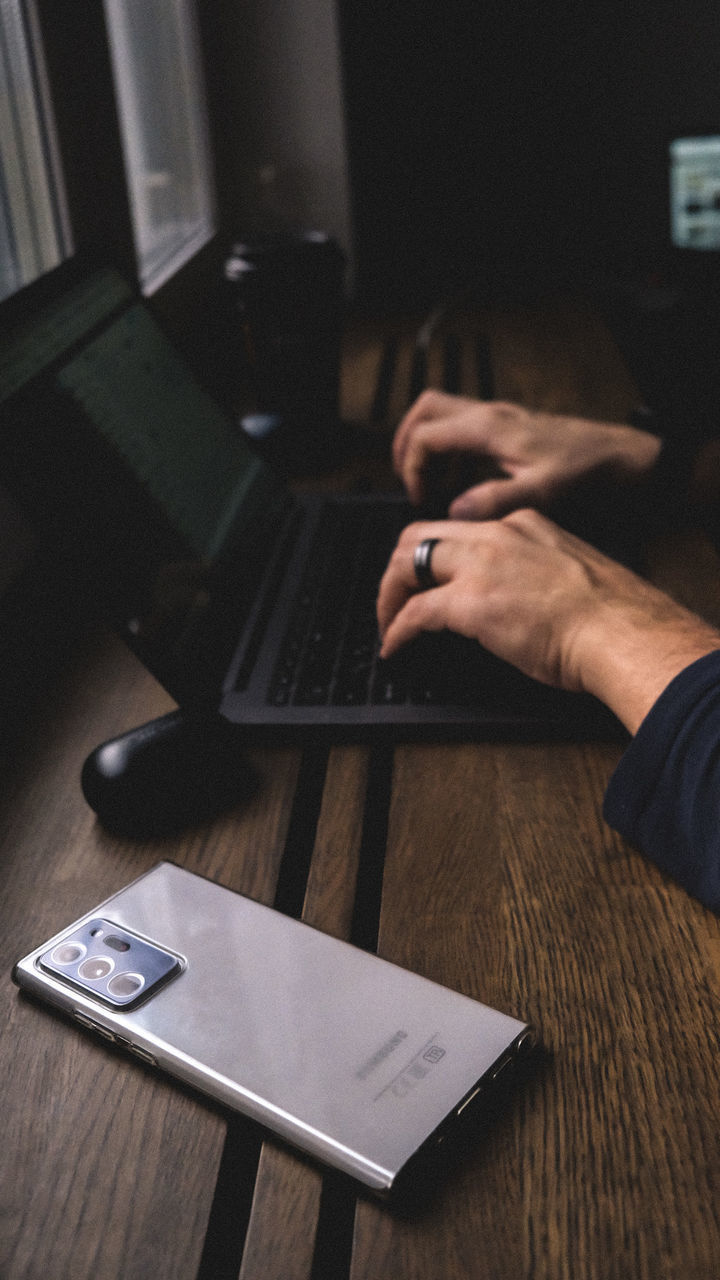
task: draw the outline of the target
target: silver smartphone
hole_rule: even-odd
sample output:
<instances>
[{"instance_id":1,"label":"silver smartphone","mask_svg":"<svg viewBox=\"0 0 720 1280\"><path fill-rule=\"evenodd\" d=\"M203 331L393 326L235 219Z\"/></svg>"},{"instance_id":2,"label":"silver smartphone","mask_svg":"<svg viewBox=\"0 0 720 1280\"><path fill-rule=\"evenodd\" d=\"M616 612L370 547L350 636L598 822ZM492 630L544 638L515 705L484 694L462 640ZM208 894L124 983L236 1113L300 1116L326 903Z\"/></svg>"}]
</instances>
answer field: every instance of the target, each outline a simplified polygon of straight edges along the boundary
<instances>
[{"instance_id":1,"label":"silver smartphone","mask_svg":"<svg viewBox=\"0 0 720 1280\"><path fill-rule=\"evenodd\" d=\"M256 1120L288 1142L382 1194L390 1193L420 1159L482 1102L483 1095L534 1043L529 1025L381 959L168 862L164 861L16 963L12 976L20 987L70 1014L80 1024L188 1084Z\"/></svg>"}]
</instances>

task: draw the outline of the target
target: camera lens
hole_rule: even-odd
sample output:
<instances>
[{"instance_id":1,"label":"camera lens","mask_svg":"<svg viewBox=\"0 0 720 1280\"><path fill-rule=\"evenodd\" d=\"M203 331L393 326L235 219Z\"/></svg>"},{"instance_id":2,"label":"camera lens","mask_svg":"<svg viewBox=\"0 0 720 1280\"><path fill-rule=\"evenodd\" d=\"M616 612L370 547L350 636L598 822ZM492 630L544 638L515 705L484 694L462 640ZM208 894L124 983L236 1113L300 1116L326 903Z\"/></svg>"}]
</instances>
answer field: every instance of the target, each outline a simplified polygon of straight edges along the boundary
<instances>
[{"instance_id":1,"label":"camera lens","mask_svg":"<svg viewBox=\"0 0 720 1280\"><path fill-rule=\"evenodd\" d=\"M79 960L85 955L86 949L84 945L78 942L67 942L58 945L51 954L51 959L55 964L66 966L74 963Z\"/></svg>"},{"instance_id":2,"label":"camera lens","mask_svg":"<svg viewBox=\"0 0 720 1280\"><path fill-rule=\"evenodd\" d=\"M144 979L140 974L134 973L118 973L108 982L108 993L117 998L127 999L137 994L142 988L144 984Z\"/></svg>"},{"instance_id":3,"label":"camera lens","mask_svg":"<svg viewBox=\"0 0 720 1280\"><path fill-rule=\"evenodd\" d=\"M86 959L80 966L78 970L78 976L85 980L98 981L108 976L112 971L114 967L113 961L107 957L101 956Z\"/></svg>"}]
</instances>

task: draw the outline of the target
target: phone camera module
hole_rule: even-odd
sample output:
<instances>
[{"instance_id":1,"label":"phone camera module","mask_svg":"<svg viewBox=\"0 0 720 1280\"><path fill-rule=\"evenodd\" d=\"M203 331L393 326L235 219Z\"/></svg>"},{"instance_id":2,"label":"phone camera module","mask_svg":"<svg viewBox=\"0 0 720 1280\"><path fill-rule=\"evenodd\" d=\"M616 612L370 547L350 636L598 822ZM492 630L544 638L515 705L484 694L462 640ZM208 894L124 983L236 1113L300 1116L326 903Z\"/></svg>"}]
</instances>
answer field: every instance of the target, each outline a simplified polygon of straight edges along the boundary
<instances>
[{"instance_id":1,"label":"phone camera module","mask_svg":"<svg viewBox=\"0 0 720 1280\"><path fill-rule=\"evenodd\" d=\"M78 968L78 976L85 981L99 981L107 977L112 971L114 967L114 963L108 956L88 957Z\"/></svg>"},{"instance_id":2,"label":"phone camera module","mask_svg":"<svg viewBox=\"0 0 720 1280\"><path fill-rule=\"evenodd\" d=\"M98 917L78 926L56 942L38 961L40 967L50 971L58 980L76 988L80 987L95 999L120 1009L132 1005L134 1001L148 999L170 979L183 970L177 957L163 948L127 931L122 925Z\"/></svg>"},{"instance_id":3,"label":"phone camera module","mask_svg":"<svg viewBox=\"0 0 720 1280\"><path fill-rule=\"evenodd\" d=\"M128 1000L137 995L145 984L143 976L137 973L129 972L115 974L108 983L108 994L119 1000Z\"/></svg>"},{"instance_id":4,"label":"phone camera module","mask_svg":"<svg viewBox=\"0 0 720 1280\"><path fill-rule=\"evenodd\" d=\"M60 966L68 966L75 963L83 958L86 953L86 947L81 943L73 941L59 944L51 954L51 958L52 962Z\"/></svg>"}]
</instances>

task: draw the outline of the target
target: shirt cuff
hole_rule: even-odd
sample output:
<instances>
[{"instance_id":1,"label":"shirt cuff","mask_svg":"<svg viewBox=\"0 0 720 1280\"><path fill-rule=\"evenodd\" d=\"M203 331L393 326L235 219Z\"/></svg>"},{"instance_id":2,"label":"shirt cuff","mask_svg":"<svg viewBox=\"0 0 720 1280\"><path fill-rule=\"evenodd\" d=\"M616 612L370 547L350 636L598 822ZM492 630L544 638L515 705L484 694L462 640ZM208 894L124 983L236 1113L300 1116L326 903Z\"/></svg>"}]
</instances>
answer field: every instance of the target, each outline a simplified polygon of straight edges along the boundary
<instances>
[{"instance_id":1,"label":"shirt cuff","mask_svg":"<svg viewBox=\"0 0 720 1280\"><path fill-rule=\"evenodd\" d=\"M720 649L693 662L671 681L644 719L611 778L604 798L603 815L607 823L685 886L692 893L717 911L720 906L720 831L718 820L718 774L720 770Z\"/></svg>"}]
</instances>

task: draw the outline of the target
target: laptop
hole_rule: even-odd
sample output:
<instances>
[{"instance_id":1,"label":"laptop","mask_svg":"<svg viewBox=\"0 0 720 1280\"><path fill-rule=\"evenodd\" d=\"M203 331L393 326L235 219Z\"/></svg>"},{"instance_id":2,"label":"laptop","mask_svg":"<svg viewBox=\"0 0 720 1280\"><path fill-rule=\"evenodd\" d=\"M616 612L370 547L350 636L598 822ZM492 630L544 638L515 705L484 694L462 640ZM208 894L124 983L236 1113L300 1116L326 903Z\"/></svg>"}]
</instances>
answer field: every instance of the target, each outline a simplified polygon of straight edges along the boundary
<instances>
[{"instance_id":1,"label":"laptop","mask_svg":"<svg viewBox=\"0 0 720 1280\"><path fill-rule=\"evenodd\" d=\"M109 619L182 708L205 715L217 712L256 742L322 734L338 740L604 736L617 730L617 721L593 698L556 691L529 679L467 639L449 634L422 636L388 663L379 659L374 607L378 582L401 529L415 515L398 494L293 494L225 411L205 391L159 327L149 307L112 268L83 272L67 264L21 295L0 345L0 403L3 409L2 476L32 519L78 567Z\"/></svg>"}]
</instances>

